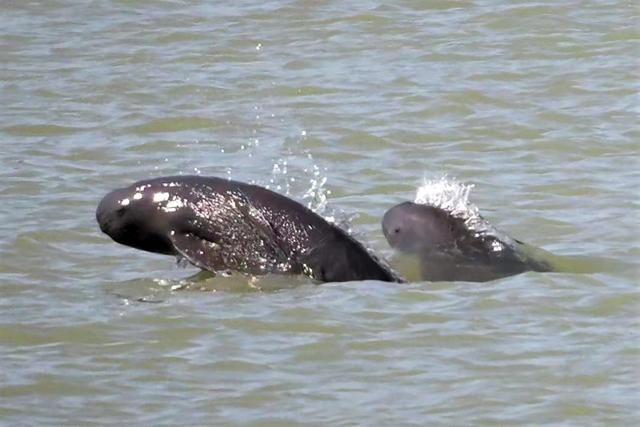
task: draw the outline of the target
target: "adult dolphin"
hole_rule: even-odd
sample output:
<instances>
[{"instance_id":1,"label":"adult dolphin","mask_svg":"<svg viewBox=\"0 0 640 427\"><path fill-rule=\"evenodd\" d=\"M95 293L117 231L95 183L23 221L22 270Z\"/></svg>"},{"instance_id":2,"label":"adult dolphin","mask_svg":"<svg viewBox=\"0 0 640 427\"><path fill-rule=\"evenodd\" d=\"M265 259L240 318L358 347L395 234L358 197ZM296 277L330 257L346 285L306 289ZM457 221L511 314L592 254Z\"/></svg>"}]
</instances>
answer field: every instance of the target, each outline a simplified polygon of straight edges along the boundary
<instances>
[{"instance_id":1,"label":"adult dolphin","mask_svg":"<svg viewBox=\"0 0 640 427\"><path fill-rule=\"evenodd\" d=\"M491 227L489 232L481 232L469 228L464 219L456 217L444 209L438 207L410 202L404 202L389 209L385 214L382 221L383 232L391 247L403 253L412 254L419 257L421 275L423 280L438 281L449 281L458 280L478 282L491 280L530 271L546 272L554 269L544 258L539 250L499 232ZM485 219L479 218L487 224Z\"/></svg>"},{"instance_id":2,"label":"adult dolphin","mask_svg":"<svg viewBox=\"0 0 640 427\"><path fill-rule=\"evenodd\" d=\"M371 280L402 282L401 278L368 252L366 248L343 230L327 221L306 207L282 195L258 186L215 177L191 176L170 176L139 181L127 187L111 191L99 203L96 214L100 229L118 243L151 252L182 257L199 268L213 272L231 270L258 275L272 273L304 274L319 281L328 282Z\"/></svg>"}]
</instances>

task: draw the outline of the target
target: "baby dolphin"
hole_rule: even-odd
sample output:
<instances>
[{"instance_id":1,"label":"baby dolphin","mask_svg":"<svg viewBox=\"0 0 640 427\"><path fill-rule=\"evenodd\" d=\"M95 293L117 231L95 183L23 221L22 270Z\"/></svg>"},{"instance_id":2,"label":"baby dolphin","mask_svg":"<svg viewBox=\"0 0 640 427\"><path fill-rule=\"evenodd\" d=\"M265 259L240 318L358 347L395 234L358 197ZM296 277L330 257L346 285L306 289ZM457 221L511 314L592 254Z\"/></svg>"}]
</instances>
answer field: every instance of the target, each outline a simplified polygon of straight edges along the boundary
<instances>
[{"instance_id":1,"label":"baby dolphin","mask_svg":"<svg viewBox=\"0 0 640 427\"><path fill-rule=\"evenodd\" d=\"M368 280L399 282L404 280L368 252L366 248L347 233L299 203L282 195L258 186L215 177L191 176L171 176L139 181L127 187L111 191L99 203L96 214L100 229L118 243L142 250L181 257L200 268L214 272L230 270L257 275L273 273L304 274L318 281L329 282Z\"/></svg>"},{"instance_id":2,"label":"baby dolphin","mask_svg":"<svg viewBox=\"0 0 640 427\"><path fill-rule=\"evenodd\" d=\"M470 229L462 218L455 217L442 208L410 202L404 202L389 209L385 214L382 221L383 232L390 246L402 253L418 255L422 279L432 281L449 281L458 280L478 282L491 280L521 273L527 271L552 271L551 267L546 261L534 255L535 250L524 243L506 236L489 233L481 233Z\"/></svg>"}]
</instances>

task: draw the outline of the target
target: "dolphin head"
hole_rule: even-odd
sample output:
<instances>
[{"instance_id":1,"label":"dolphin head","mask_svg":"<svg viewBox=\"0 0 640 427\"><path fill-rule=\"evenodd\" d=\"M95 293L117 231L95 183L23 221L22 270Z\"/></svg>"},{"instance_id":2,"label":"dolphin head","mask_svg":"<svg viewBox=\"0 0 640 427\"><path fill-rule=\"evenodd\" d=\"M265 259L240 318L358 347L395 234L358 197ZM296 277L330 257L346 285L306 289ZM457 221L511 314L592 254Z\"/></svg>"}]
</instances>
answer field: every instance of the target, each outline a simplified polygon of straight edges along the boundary
<instances>
[{"instance_id":1,"label":"dolphin head","mask_svg":"<svg viewBox=\"0 0 640 427\"><path fill-rule=\"evenodd\" d=\"M146 251L164 254L176 254L175 249L170 239L170 235L173 231L172 224L176 223L175 218L179 213L180 202L172 193L172 189L156 181L151 180L138 182L128 187L116 189L105 195L98 205L96 216L100 229L115 241L122 244Z\"/></svg>"},{"instance_id":2,"label":"dolphin head","mask_svg":"<svg viewBox=\"0 0 640 427\"><path fill-rule=\"evenodd\" d=\"M408 253L415 253L427 251L437 248L446 248L455 244L455 220L445 211L436 207L408 202L404 202L389 209L385 214L382 221L382 227L385 237L392 248Z\"/></svg>"}]
</instances>

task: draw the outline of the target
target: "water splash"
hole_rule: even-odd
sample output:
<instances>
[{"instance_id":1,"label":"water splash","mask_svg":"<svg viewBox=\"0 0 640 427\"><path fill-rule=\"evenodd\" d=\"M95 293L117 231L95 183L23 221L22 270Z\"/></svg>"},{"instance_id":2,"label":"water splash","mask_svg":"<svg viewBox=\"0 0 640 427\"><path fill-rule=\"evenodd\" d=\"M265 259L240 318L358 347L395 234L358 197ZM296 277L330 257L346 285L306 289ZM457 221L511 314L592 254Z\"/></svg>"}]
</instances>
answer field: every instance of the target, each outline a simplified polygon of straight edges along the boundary
<instances>
[{"instance_id":1,"label":"water splash","mask_svg":"<svg viewBox=\"0 0 640 427\"><path fill-rule=\"evenodd\" d=\"M305 157L295 156L278 159L273 165L269 182L265 187L294 198L301 202L314 212L322 217L328 222L334 224L356 238L362 237L353 227L353 222L357 214L349 214L342 210L330 205L329 200L332 192L327 187L329 177L327 168L319 166L315 161L311 153L306 153ZM304 187L305 179L308 184L306 188Z\"/></svg>"},{"instance_id":2,"label":"water splash","mask_svg":"<svg viewBox=\"0 0 640 427\"><path fill-rule=\"evenodd\" d=\"M291 184L296 181L293 177L289 177L288 172L288 160L280 158L273 165L271 173L271 177L269 180L269 184L265 187L278 192L287 195L287 196L291 194Z\"/></svg>"},{"instance_id":3,"label":"water splash","mask_svg":"<svg viewBox=\"0 0 640 427\"><path fill-rule=\"evenodd\" d=\"M322 168L315 163L311 154L307 154L306 158L302 159L298 157L290 157L277 159L273 164L269 181L265 186L266 188L294 198L300 197L307 207L331 222L335 221L332 212L328 212L327 203L331 191L325 187L328 180L326 173L326 168ZM306 189L301 187L304 183L307 178L309 186Z\"/></svg>"},{"instance_id":4,"label":"water splash","mask_svg":"<svg viewBox=\"0 0 640 427\"><path fill-rule=\"evenodd\" d=\"M506 234L498 230L481 215L478 207L470 201L470 194L475 185L471 184L465 184L460 182L454 178L445 175L436 180L429 180L425 179L422 185L416 190L415 203L428 205L442 209L446 211L454 217L458 218L463 220L466 227L470 230L475 233L476 237L490 236L499 239L492 241L494 251L499 251L503 249L502 244L514 244L513 239Z\"/></svg>"},{"instance_id":5,"label":"water splash","mask_svg":"<svg viewBox=\"0 0 640 427\"><path fill-rule=\"evenodd\" d=\"M324 187L329 177L322 175L319 167L314 163L313 168L312 176L309 180L310 186L304 194L303 199L307 200L307 207L322 216L327 207L327 199L331 192ZM332 216L325 218L331 222L336 221Z\"/></svg>"}]
</instances>

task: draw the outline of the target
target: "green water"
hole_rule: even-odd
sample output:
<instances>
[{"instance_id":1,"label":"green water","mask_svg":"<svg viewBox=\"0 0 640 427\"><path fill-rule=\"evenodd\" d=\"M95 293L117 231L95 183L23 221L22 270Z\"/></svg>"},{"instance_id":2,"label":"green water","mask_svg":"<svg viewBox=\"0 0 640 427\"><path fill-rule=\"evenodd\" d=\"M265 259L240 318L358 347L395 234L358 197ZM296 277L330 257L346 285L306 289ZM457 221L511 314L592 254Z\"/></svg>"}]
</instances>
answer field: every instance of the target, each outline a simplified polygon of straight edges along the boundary
<instances>
[{"instance_id":1,"label":"green water","mask_svg":"<svg viewBox=\"0 0 640 427\"><path fill-rule=\"evenodd\" d=\"M640 254L638 84L640 40L638 5L630 1L553 2L435 1L264 1L260 2L124 1L76 2L1 2L0 6L0 416L1 425L315 425L319 426L474 425L634 425L640 422L640 300L637 259ZM256 182L318 206L326 198L339 217L357 216L350 222L358 236L382 256L391 257L378 223L388 207L411 198L423 179L449 175L476 185L472 199L491 222L515 237L563 257L567 273L529 273L483 284L415 282L405 286L371 282L320 285L289 277L184 280L198 271L177 268L173 259L118 246L97 230L93 211L106 191L144 178L180 173L200 173Z\"/></svg>"}]
</instances>

